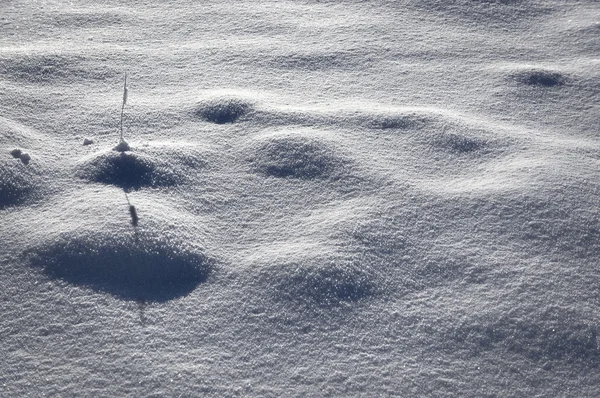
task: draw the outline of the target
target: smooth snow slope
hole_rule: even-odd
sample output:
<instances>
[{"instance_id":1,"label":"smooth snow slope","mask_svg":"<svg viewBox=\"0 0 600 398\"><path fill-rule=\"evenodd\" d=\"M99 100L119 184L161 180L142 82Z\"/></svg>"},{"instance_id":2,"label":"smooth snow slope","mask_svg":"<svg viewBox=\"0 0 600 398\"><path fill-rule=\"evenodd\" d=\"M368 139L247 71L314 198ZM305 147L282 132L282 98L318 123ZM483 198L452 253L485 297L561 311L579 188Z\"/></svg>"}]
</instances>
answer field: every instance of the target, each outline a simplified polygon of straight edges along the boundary
<instances>
[{"instance_id":1,"label":"smooth snow slope","mask_svg":"<svg viewBox=\"0 0 600 398\"><path fill-rule=\"evenodd\" d=\"M550 396L595 397L600 394L599 300L600 278L600 106L600 4L593 0L235 1L48 1L4 0L0 8L0 396L261 396L422 396L493 397ZM124 72L130 89L123 123L131 151L116 153ZM132 227L129 205L136 206L138 225Z\"/></svg>"}]
</instances>

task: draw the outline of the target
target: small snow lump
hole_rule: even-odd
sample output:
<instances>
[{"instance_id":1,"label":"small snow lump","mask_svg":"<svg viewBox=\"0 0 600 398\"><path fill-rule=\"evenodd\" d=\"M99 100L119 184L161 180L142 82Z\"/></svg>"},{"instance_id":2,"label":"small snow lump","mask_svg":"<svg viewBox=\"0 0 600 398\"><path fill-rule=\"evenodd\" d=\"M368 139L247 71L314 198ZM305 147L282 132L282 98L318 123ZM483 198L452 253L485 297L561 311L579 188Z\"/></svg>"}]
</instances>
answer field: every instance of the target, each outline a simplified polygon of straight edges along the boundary
<instances>
[{"instance_id":1,"label":"small snow lump","mask_svg":"<svg viewBox=\"0 0 600 398\"><path fill-rule=\"evenodd\" d=\"M11 154L13 158L20 159L23 164L29 164L31 157L29 154L24 152L20 149L14 149L9 153Z\"/></svg>"},{"instance_id":2,"label":"small snow lump","mask_svg":"<svg viewBox=\"0 0 600 398\"><path fill-rule=\"evenodd\" d=\"M224 97L225 98L219 98L207 100L200 103L197 109L196 114L204 120L216 124L226 124L235 122L250 111L252 107L250 103L240 99Z\"/></svg>"},{"instance_id":3,"label":"small snow lump","mask_svg":"<svg viewBox=\"0 0 600 398\"><path fill-rule=\"evenodd\" d=\"M304 136L291 134L270 137L259 144L254 155L250 160L258 172L272 177L283 178L309 179L334 177L340 173L346 162L342 157L337 155L333 147L321 140Z\"/></svg>"},{"instance_id":4,"label":"small snow lump","mask_svg":"<svg viewBox=\"0 0 600 398\"><path fill-rule=\"evenodd\" d=\"M8 162L6 163L0 163L0 209L13 205L19 204L33 192L35 184L35 177L29 169L24 167L17 162Z\"/></svg>"},{"instance_id":5,"label":"small snow lump","mask_svg":"<svg viewBox=\"0 0 600 398\"><path fill-rule=\"evenodd\" d=\"M171 186L180 183L183 179L183 175L177 172L174 167L170 163L152 155L139 152L126 152L108 151L106 152L97 154L80 165L78 172L81 177L90 181L118 186L126 190L148 187Z\"/></svg>"}]
</instances>

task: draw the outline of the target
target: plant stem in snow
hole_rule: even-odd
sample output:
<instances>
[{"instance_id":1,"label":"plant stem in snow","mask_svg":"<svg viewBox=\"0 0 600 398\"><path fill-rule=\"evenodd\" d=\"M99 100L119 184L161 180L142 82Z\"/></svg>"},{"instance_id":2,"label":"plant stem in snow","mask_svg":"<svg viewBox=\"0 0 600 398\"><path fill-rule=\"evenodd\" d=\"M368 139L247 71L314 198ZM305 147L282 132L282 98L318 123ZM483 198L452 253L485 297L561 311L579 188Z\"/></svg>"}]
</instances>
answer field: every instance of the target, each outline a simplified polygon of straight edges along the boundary
<instances>
[{"instance_id":1,"label":"plant stem in snow","mask_svg":"<svg viewBox=\"0 0 600 398\"><path fill-rule=\"evenodd\" d=\"M128 143L124 140L123 129L123 123L124 109L127 99L128 94L127 83L127 74L125 74L124 83L124 87L122 107L121 111L120 126L120 139L119 143L113 150L120 152L124 152L130 150Z\"/></svg>"},{"instance_id":2,"label":"plant stem in snow","mask_svg":"<svg viewBox=\"0 0 600 398\"><path fill-rule=\"evenodd\" d=\"M123 131L123 125L124 107L126 103L127 99L128 92L127 85L127 74L125 74L124 83L124 89L122 106L120 124L120 142L124 142Z\"/></svg>"}]
</instances>

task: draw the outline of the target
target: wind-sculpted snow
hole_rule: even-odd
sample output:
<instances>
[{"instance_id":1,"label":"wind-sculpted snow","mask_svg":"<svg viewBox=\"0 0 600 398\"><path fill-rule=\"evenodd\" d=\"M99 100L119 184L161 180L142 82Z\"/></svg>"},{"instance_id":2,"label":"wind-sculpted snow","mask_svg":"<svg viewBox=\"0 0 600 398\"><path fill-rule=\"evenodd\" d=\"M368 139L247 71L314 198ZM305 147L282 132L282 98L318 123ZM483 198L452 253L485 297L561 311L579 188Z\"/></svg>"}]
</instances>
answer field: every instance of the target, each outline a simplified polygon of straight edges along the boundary
<instances>
[{"instance_id":1,"label":"wind-sculpted snow","mask_svg":"<svg viewBox=\"0 0 600 398\"><path fill-rule=\"evenodd\" d=\"M600 375L598 290L600 285L600 150L598 0L396 0L195 2L187 0L40 2L12 0L0 4L0 178L0 397L34 396L455 397L597 397Z\"/></svg>"},{"instance_id":2,"label":"wind-sculpted snow","mask_svg":"<svg viewBox=\"0 0 600 398\"><path fill-rule=\"evenodd\" d=\"M38 153L36 147L40 139L39 135L31 129L13 120L0 117L0 209L14 205L23 204L29 200L41 197L45 190L44 178L50 174L44 164L40 164L40 159L31 157Z\"/></svg>"},{"instance_id":3,"label":"wind-sculpted snow","mask_svg":"<svg viewBox=\"0 0 600 398\"><path fill-rule=\"evenodd\" d=\"M579 319L578 315L555 306L543 311L537 310L525 318L512 318L508 315L494 314L489 314L485 316L475 316L454 328L449 334L461 347L470 351L475 355L481 355L484 351L503 350L525 357L541 364L545 370L551 370L554 366L564 362L578 366L596 368L600 367L600 347L598 341L598 328L596 324Z\"/></svg>"},{"instance_id":4,"label":"wind-sculpted snow","mask_svg":"<svg viewBox=\"0 0 600 398\"><path fill-rule=\"evenodd\" d=\"M343 303L357 302L373 296L377 291L377 283L374 275L368 264L364 264L359 261L354 262L350 259L321 256L310 256L295 263L291 262L274 265L266 270L262 276L266 283L270 285L277 300L281 300L296 304L325 308L338 306Z\"/></svg>"},{"instance_id":5,"label":"wind-sculpted snow","mask_svg":"<svg viewBox=\"0 0 600 398\"><path fill-rule=\"evenodd\" d=\"M102 80L107 78L109 71L105 68L97 69L89 67L90 60L86 60L84 57L71 55L57 54L46 54L41 56L23 55L19 55L11 58L7 58L0 56L0 75L6 79L13 80L19 82L42 84L49 84L59 81L69 81L75 79L93 79Z\"/></svg>"},{"instance_id":6,"label":"wind-sculpted snow","mask_svg":"<svg viewBox=\"0 0 600 398\"><path fill-rule=\"evenodd\" d=\"M342 155L338 154L333 146L325 140L292 132L275 134L263 138L257 143L253 155L249 159L256 171L265 175L279 178L318 179L337 177L343 172L345 166L349 163Z\"/></svg>"},{"instance_id":7,"label":"wind-sculpted snow","mask_svg":"<svg viewBox=\"0 0 600 398\"><path fill-rule=\"evenodd\" d=\"M197 107L196 114L205 121L217 124L227 124L236 122L252 110L252 105L245 100L231 97L217 97L219 98L208 99L201 102Z\"/></svg>"},{"instance_id":8,"label":"wind-sculpted snow","mask_svg":"<svg viewBox=\"0 0 600 398\"><path fill-rule=\"evenodd\" d=\"M385 130L390 129L398 129L402 130L406 129L410 129L423 124L426 123L427 119L424 115L413 114L410 112L394 114L387 114L383 113L379 114L375 112L373 113L368 113L363 115L361 122L364 120L364 125L369 128Z\"/></svg>"},{"instance_id":9,"label":"wind-sculpted snow","mask_svg":"<svg viewBox=\"0 0 600 398\"><path fill-rule=\"evenodd\" d=\"M189 180L188 176L202 168L204 163L200 153L185 147L155 145L151 146L145 146L133 147L130 151L121 152L109 149L89 155L77 165L77 174L82 178L92 182L115 185L127 190L145 187L166 187L180 184Z\"/></svg>"},{"instance_id":10,"label":"wind-sculpted snow","mask_svg":"<svg viewBox=\"0 0 600 398\"><path fill-rule=\"evenodd\" d=\"M539 19L552 11L552 7L542 1L536 0L450 0L446 1L440 0L421 0L416 4L424 10L434 10L444 16L448 16L474 22L483 26L496 27L506 26L521 20Z\"/></svg>"},{"instance_id":11,"label":"wind-sculpted snow","mask_svg":"<svg viewBox=\"0 0 600 398\"><path fill-rule=\"evenodd\" d=\"M531 69L527 70L523 70L515 73L514 78L519 82L525 85L543 87L554 87L563 85L567 82L567 78L562 73L554 71L542 69Z\"/></svg>"},{"instance_id":12,"label":"wind-sculpted snow","mask_svg":"<svg viewBox=\"0 0 600 398\"><path fill-rule=\"evenodd\" d=\"M60 236L27 252L31 266L42 268L49 277L101 291L129 300L164 301L187 295L208 278L212 267L212 261L203 253L187 250L182 246L163 241L156 237L128 233L123 235L87 234L69 233Z\"/></svg>"},{"instance_id":13,"label":"wind-sculpted snow","mask_svg":"<svg viewBox=\"0 0 600 398\"><path fill-rule=\"evenodd\" d=\"M273 68L306 70L311 71L325 71L340 68L352 68L359 65L358 60L349 53L328 53L316 52L304 54L298 53L295 51L289 54L280 54L276 55L271 59L267 59L267 64ZM264 62L264 59L257 62Z\"/></svg>"},{"instance_id":14,"label":"wind-sculpted snow","mask_svg":"<svg viewBox=\"0 0 600 398\"><path fill-rule=\"evenodd\" d=\"M39 177L20 161L13 159L0 161L0 209L15 204L19 204L34 193L38 184Z\"/></svg>"}]
</instances>

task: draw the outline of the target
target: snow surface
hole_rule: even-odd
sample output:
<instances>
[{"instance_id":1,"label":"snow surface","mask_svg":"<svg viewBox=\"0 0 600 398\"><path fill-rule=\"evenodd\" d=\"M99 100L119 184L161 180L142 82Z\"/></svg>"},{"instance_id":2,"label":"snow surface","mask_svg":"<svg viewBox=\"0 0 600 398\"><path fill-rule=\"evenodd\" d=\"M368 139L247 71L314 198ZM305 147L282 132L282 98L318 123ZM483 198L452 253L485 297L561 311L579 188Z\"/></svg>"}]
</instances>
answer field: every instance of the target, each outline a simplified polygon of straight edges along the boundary
<instances>
[{"instance_id":1,"label":"snow surface","mask_svg":"<svg viewBox=\"0 0 600 398\"><path fill-rule=\"evenodd\" d=\"M600 4L595 0L275 0L271 1L111 0L5 0L0 3L0 375L0 396L183 396L315 396L597 397L600 393L600 133ZM130 151L117 152L124 73L129 91L123 124Z\"/></svg>"}]
</instances>

